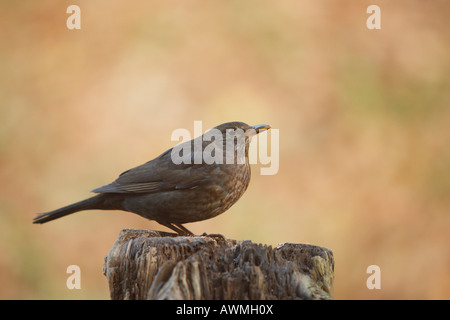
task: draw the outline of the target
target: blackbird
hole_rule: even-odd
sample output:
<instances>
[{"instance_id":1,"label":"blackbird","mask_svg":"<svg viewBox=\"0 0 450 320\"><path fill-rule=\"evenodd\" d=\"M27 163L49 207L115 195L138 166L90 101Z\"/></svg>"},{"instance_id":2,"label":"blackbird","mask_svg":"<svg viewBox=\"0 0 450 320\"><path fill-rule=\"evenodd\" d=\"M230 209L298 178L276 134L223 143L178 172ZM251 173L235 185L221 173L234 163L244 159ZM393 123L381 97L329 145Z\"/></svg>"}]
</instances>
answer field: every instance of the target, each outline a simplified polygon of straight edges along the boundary
<instances>
[{"instance_id":1,"label":"blackbird","mask_svg":"<svg viewBox=\"0 0 450 320\"><path fill-rule=\"evenodd\" d=\"M166 151L156 158L144 164L124 172L112 183L92 190L96 195L92 197L38 216L32 222L41 224L80 211L96 209L105 210L121 210L131 212L156 222L175 231L180 235L194 235L181 224L212 218L224 212L229 208L241 197L248 187L251 175L248 154L251 137L263 131L270 129L270 125L262 125L250 126L241 122L228 122L211 129L195 139L182 143Z\"/></svg>"}]
</instances>

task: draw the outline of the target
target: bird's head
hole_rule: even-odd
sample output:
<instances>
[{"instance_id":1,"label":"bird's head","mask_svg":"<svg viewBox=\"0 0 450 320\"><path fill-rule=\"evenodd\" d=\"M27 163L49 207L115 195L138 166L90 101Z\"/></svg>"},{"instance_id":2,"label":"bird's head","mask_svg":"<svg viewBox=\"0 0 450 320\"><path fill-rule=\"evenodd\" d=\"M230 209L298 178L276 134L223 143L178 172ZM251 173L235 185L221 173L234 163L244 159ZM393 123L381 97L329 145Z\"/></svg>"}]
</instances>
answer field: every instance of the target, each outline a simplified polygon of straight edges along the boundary
<instances>
[{"instance_id":1,"label":"bird's head","mask_svg":"<svg viewBox=\"0 0 450 320\"><path fill-rule=\"evenodd\" d=\"M230 158L237 159L237 163L242 163L242 159L239 158L243 156L248 159L249 144L253 136L271 128L271 126L266 124L251 126L242 122L228 122L213 128L204 134L204 148L211 143L211 139L208 138L215 133L221 132L222 137L222 141L214 141L215 144L221 144L224 152L223 154L225 158ZM233 155L229 154L232 149L233 151Z\"/></svg>"},{"instance_id":2,"label":"bird's head","mask_svg":"<svg viewBox=\"0 0 450 320\"><path fill-rule=\"evenodd\" d=\"M218 130L222 133L224 138L229 137L233 138L241 134L245 136L249 140L255 135L259 133L267 130L271 128L271 126L266 124L251 126L245 123L241 122L228 122L212 128Z\"/></svg>"},{"instance_id":3,"label":"bird's head","mask_svg":"<svg viewBox=\"0 0 450 320\"><path fill-rule=\"evenodd\" d=\"M249 143L252 137L259 133L272 128L268 125L260 125L250 126L242 122L228 122L215 127L209 130L202 135L194 139L180 144L169 150L172 161L175 165L182 164L248 164Z\"/></svg>"}]
</instances>

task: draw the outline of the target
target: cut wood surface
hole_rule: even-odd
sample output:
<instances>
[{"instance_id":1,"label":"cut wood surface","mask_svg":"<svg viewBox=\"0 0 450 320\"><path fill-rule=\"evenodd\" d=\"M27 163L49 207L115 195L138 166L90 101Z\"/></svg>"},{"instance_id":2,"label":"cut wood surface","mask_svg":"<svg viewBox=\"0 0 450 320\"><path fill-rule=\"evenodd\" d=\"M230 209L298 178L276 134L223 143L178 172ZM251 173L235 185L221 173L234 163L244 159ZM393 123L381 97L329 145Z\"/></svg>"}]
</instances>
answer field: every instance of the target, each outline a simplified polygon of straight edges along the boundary
<instances>
[{"instance_id":1,"label":"cut wood surface","mask_svg":"<svg viewBox=\"0 0 450 320\"><path fill-rule=\"evenodd\" d=\"M108 279L111 299L204 299L208 300L221 299L331 299L333 293L334 265L333 252L329 249L312 245L287 243L274 247L254 243L248 240L240 241L225 238L220 235L209 235L185 237L170 233L146 230L123 229L105 260L103 272Z\"/></svg>"}]
</instances>

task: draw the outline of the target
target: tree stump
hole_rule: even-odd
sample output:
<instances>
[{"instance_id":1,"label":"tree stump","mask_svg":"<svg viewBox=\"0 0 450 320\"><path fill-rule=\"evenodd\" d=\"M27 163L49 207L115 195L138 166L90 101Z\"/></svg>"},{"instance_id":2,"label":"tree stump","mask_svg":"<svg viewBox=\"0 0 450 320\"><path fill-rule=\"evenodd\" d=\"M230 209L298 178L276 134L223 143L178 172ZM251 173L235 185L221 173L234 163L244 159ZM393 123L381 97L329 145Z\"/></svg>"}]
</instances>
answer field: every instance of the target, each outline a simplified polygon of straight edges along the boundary
<instances>
[{"instance_id":1,"label":"tree stump","mask_svg":"<svg viewBox=\"0 0 450 320\"><path fill-rule=\"evenodd\" d=\"M146 230L123 229L106 258L102 271L108 279L111 299L181 299L185 300L266 299L331 299L333 294L334 262L332 251L326 248L311 245L286 243L274 248L246 240L242 241L227 239L220 235L210 235L185 237L170 233Z\"/></svg>"}]
</instances>

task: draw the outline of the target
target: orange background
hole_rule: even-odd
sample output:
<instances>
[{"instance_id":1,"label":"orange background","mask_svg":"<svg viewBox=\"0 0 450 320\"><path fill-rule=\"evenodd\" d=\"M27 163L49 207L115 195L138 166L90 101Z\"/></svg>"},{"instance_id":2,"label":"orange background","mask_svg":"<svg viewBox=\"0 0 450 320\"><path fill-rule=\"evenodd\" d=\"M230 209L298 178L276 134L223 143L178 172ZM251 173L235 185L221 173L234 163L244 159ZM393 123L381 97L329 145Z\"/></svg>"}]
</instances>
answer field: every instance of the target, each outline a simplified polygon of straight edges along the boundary
<instances>
[{"instance_id":1,"label":"orange background","mask_svg":"<svg viewBox=\"0 0 450 320\"><path fill-rule=\"evenodd\" d=\"M89 190L113 181L121 172L152 159L174 145L169 136L177 128L193 129L194 120L202 120L204 130L233 119L253 124L269 123L280 132L280 166L278 174L266 177L259 174L260 165L253 165L253 178L245 196L226 213L214 219L186 225L193 233L222 233L225 237L274 245L286 242L315 244L333 249L335 257L335 299L450 299L450 30L448 1L338 1L324 0L242 1L87 1L87 0L0 1L0 299L109 299L107 282L102 273L103 260L122 228L167 229L133 214L105 212L80 213L43 225L31 225L31 220L37 214L89 197ZM381 7L381 30L366 29L366 8L373 3ZM81 267L81 290L66 289L66 268L73 263ZM374 263L381 268L381 290L366 289L366 268ZM81 7L81 30L66 29L67 8L71 3Z\"/></svg>"}]
</instances>

